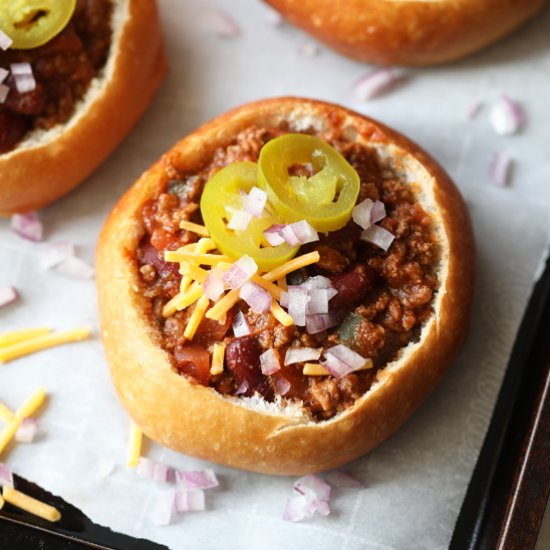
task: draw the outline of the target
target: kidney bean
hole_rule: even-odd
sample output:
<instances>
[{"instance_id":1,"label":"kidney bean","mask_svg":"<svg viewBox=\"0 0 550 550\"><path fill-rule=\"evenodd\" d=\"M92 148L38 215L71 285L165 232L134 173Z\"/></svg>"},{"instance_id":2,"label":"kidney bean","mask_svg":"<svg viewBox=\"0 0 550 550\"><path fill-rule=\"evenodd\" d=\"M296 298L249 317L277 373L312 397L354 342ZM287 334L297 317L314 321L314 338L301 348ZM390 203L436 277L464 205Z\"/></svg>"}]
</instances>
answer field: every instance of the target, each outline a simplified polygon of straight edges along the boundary
<instances>
[{"instance_id":1,"label":"kidney bean","mask_svg":"<svg viewBox=\"0 0 550 550\"><path fill-rule=\"evenodd\" d=\"M25 117L4 109L0 109L0 153L10 151L26 133L28 128L28 122Z\"/></svg>"},{"instance_id":2,"label":"kidney bean","mask_svg":"<svg viewBox=\"0 0 550 550\"><path fill-rule=\"evenodd\" d=\"M356 264L351 268L342 274L329 276L332 286L339 292L330 300L330 307L336 309L349 308L360 302L374 285L377 276L375 270L364 264Z\"/></svg>"},{"instance_id":3,"label":"kidney bean","mask_svg":"<svg viewBox=\"0 0 550 550\"><path fill-rule=\"evenodd\" d=\"M43 85L38 82L37 81L35 90L23 93L19 93L16 88L14 76L10 76L7 80L7 85L9 86L10 90L4 105L9 109L20 114L29 116L41 114L45 107L47 99L47 93Z\"/></svg>"},{"instance_id":4,"label":"kidney bean","mask_svg":"<svg viewBox=\"0 0 550 550\"><path fill-rule=\"evenodd\" d=\"M263 350L255 336L247 335L232 340L226 349L225 360L227 368L232 371L239 385L246 381L248 385L248 390L243 394L250 397L256 390L269 399L273 395L271 387L267 378L262 374L260 364L260 356Z\"/></svg>"},{"instance_id":5,"label":"kidney bean","mask_svg":"<svg viewBox=\"0 0 550 550\"><path fill-rule=\"evenodd\" d=\"M175 262L167 262L163 259L162 255L154 246L149 243L141 246L140 249L141 254L140 261L140 265L153 265L158 275L164 279L171 276L175 277L179 277L179 265Z\"/></svg>"}]
</instances>

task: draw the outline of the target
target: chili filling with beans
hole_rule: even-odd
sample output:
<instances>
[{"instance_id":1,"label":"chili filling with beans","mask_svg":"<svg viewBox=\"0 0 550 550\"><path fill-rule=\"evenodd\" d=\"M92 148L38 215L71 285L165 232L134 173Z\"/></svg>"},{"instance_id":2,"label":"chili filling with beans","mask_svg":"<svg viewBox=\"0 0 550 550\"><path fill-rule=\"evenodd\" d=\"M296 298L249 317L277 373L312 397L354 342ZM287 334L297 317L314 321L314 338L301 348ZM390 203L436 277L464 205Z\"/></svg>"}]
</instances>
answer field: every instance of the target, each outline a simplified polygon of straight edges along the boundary
<instances>
[{"instance_id":1,"label":"chili filling with beans","mask_svg":"<svg viewBox=\"0 0 550 550\"><path fill-rule=\"evenodd\" d=\"M16 88L14 77L10 74L5 83L11 88L4 103L0 105L0 153L12 150L28 132L37 129L47 130L60 123L66 123L72 115L76 104L84 95L90 83L106 63L111 42L111 22L112 4L111 0L77 0L76 8L70 21L65 29L44 45L33 49L22 50L10 49L0 52L0 67L9 70L12 63L27 62L31 64L37 88L29 92L19 93Z\"/></svg>"},{"instance_id":2,"label":"chili filling with beans","mask_svg":"<svg viewBox=\"0 0 550 550\"><path fill-rule=\"evenodd\" d=\"M379 224L396 236L387 252L360 239L361 228L352 221L340 230L320 235L319 241L302 246L299 254L316 250L321 255L318 263L291 273L287 277L288 284L301 284L307 277L319 275L327 276L338 293L329 303L341 320L337 326L316 334L308 334L304 327L282 325L269 313L253 313L245 302L239 301L222 324L204 317L192 342L185 343L183 335L194 305L165 319L161 308L178 293L181 278L177 264L163 261L163 252L197 241L197 234L178 228L181 220L202 223L199 206L202 189L210 177L224 166L237 161L257 161L260 150L266 142L284 133L281 129L252 127L239 134L229 146L217 150L201 172L190 174L178 165L177 156L168 155L162 160L168 182L162 194L143 206L144 235L135 254L142 292L148 300L152 320L159 328L164 349L169 352L176 370L201 384L213 387L222 394L233 396L244 379L248 384L247 396L257 392L270 402L283 392L285 398L300 401L307 412L317 420L328 419L349 407L371 387L378 371L408 343L417 339L421 326L432 313L432 299L438 284L436 273L438 254L431 218L417 202L410 188L366 146L345 140L339 132L327 132L319 136L341 153L360 175L361 184L357 204L367 198L383 201L388 215ZM270 348L277 350L283 359L289 347L329 348L341 343L374 362L372 368L355 372L338 379L328 376L307 376L302 373L304 363L285 366L270 376L262 375L259 356ZM210 358L213 346L217 341L225 344L225 369L220 375L210 375ZM243 312L251 329L251 334L235 338L232 329L233 315L239 310Z\"/></svg>"}]
</instances>

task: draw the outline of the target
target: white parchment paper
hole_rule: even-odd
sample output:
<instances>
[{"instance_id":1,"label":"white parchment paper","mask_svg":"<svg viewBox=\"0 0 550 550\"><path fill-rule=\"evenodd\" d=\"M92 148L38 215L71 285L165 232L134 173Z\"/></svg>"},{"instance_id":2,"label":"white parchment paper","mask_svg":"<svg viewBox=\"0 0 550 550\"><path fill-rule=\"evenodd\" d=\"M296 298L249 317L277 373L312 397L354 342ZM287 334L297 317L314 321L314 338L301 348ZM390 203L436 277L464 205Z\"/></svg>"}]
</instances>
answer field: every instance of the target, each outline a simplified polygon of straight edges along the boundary
<instances>
[{"instance_id":1,"label":"white parchment paper","mask_svg":"<svg viewBox=\"0 0 550 550\"><path fill-rule=\"evenodd\" d=\"M314 41L296 29L270 26L268 9L258 0L160 0L171 72L146 115L109 160L80 188L41 213L48 243L69 238L78 244L78 255L92 263L97 234L109 210L134 179L178 139L208 119L248 100L275 95L304 95L338 102L378 118L413 138L437 158L460 187L470 207L477 239L478 263L476 294L471 334L465 348L440 387L406 425L374 452L350 465L349 470L366 482L366 490L335 490L332 515L293 525L280 519L287 498L291 496L293 480L253 474L215 466L222 486L207 493L207 512L183 515L173 526L154 527L149 516L159 487L124 468L129 423L111 385L97 331L96 297L93 282L73 279L41 268L39 258L42 245L27 242L10 233L7 220L0 220L0 287L12 283L23 294L20 302L0 310L0 331L48 324L57 330L90 323L97 334L92 340L40 353L0 366L0 399L14 409L40 384L46 387L50 398L41 415L41 434L36 444L12 446L2 457L13 469L80 507L92 520L129 534L167 544L170 548L281 549L441 549L447 546L479 450L514 339L541 258L548 244L550 201L550 10L509 38L475 56L450 66L414 71L407 85L367 104L354 98L351 85L370 68L346 59L318 45L318 55L306 56L300 50ZM488 109L504 91L525 106L528 119L524 130L514 137L497 137L488 123ZM504 150L517 160L510 188L498 189L489 185L488 167L493 151ZM224 40L212 34L204 14L217 7L229 10L243 29L240 37ZM150 443L144 452L179 468L201 468L209 465ZM113 474L104 480L97 473L100 460L110 458L118 464ZM485 104L476 120L466 118L467 107L476 98Z\"/></svg>"}]
</instances>

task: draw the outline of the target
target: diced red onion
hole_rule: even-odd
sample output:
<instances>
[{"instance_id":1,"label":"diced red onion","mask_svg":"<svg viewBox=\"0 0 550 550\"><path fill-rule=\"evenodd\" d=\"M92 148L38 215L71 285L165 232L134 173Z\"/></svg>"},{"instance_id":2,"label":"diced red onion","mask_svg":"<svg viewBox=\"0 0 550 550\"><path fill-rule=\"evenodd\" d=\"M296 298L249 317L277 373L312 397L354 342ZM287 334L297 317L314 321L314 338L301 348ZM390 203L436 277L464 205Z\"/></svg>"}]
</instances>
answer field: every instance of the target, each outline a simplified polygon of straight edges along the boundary
<instances>
[{"instance_id":1,"label":"diced red onion","mask_svg":"<svg viewBox=\"0 0 550 550\"><path fill-rule=\"evenodd\" d=\"M322 314L306 315L306 331L310 334L315 334L321 332L339 324L340 318L336 315L332 311L327 314Z\"/></svg>"},{"instance_id":2,"label":"diced red onion","mask_svg":"<svg viewBox=\"0 0 550 550\"><path fill-rule=\"evenodd\" d=\"M42 241L43 236L43 226L36 213L37 212L30 212L23 214L16 214L12 215L10 224L11 230L24 238L36 242Z\"/></svg>"},{"instance_id":3,"label":"diced red onion","mask_svg":"<svg viewBox=\"0 0 550 550\"><path fill-rule=\"evenodd\" d=\"M75 251L74 244L69 241L60 241L53 243L49 243L44 246L41 251L41 262L43 267L47 268L51 268L59 264L70 257L75 255Z\"/></svg>"},{"instance_id":4,"label":"diced red onion","mask_svg":"<svg viewBox=\"0 0 550 550\"><path fill-rule=\"evenodd\" d=\"M503 152L495 152L493 155L490 166L490 181L496 186L501 187L505 187L509 182L514 162L512 158L507 154Z\"/></svg>"},{"instance_id":5,"label":"diced red onion","mask_svg":"<svg viewBox=\"0 0 550 550\"><path fill-rule=\"evenodd\" d=\"M1 67L0 68L0 84L1 82L2 84L9 74L9 71Z\"/></svg>"},{"instance_id":6,"label":"diced red onion","mask_svg":"<svg viewBox=\"0 0 550 550\"><path fill-rule=\"evenodd\" d=\"M318 476L314 475L307 475L297 480L294 485L294 490L303 495L309 494L320 500L329 500L331 493L331 486Z\"/></svg>"},{"instance_id":7,"label":"diced red onion","mask_svg":"<svg viewBox=\"0 0 550 550\"><path fill-rule=\"evenodd\" d=\"M98 464L98 473L101 478L106 478L112 474L115 468L115 461L108 459L101 459Z\"/></svg>"},{"instance_id":8,"label":"diced red onion","mask_svg":"<svg viewBox=\"0 0 550 550\"><path fill-rule=\"evenodd\" d=\"M299 54L305 57L307 57L311 58L316 56L319 54L320 50L317 44L311 42L307 42L309 43L302 44L298 49Z\"/></svg>"},{"instance_id":9,"label":"diced red onion","mask_svg":"<svg viewBox=\"0 0 550 550\"><path fill-rule=\"evenodd\" d=\"M206 14L206 22L210 30L216 35L222 38L234 38L240 35L241 31L240 27L232 16L224 10L219 9L211 11Z\"/></svg>"},{"instance_id":10,"label":"diced red onion","mask_svg":"<svg viewBox=\"0 0 550 550\"><path fill-rule=\"evenodd\" d=\"M320 515L325 516L329 515L331 511L330 509L329 502L327 501L319 501L317 505L316 511L320 514Z\"/></svg>"},{"instance_id":11,"label":"diced red onion","mask_svg":"<svg viewBox=\"0 0 550 550\"><path fill-rule=\"evenodd\" d=\"M310 516L310 500L303 495L299 495L292 498L288 499L283 513L282 519L285 521L298 522Z\"/></svg>"},{"instance_id":12,"label":"diced red onion","mask_svg":"<svg viewBox=\"0 0 550 550\"><path fill-rule=\"evenodd\" d=\"M408 77L402 70L392 67L375 69L366 74L355 83L353 87L356 97L361 100L369 100L375 98L388 92L404 82Z\"/></svg>"},{"instance_id":13,"label":"diced red onion","mask_svg":"<svg viewBox=\"0 0 550 550\"><path fill-rule=\"evenodd\" d=\"M5 51L6 50L12 45L13 41L8 35L1 30L0 31L0 49L4 50Z\"/></svg>"},{"instance_id":14,"label":"diced red onion","mask_svg":"<svg viewBox=\"0 0 550 550\"><path fill-rule=\"evenodd\" d=\"M38 432L38 421L34 419L30 418L24 418L22 421L15 434L15 441L23 443L32 443Z\"/></svg>"},{"instance_id":15,"label":"diced red onion","mask_svg":"<svg viewBox=\"0 0 550 550\"><path fill-rule=\"evenodd\" d=\"M329 290L335 290L333 289L314 289L309 292L310 298L311 298L306 307L306 314L322 314L329 312Z\"/></svg>"},{"instance_id":16,"label":"diced red onion","mask_svg":"<svg viewBox=\"0 0 550 550\"><path fill-rule=\"evenodd\" d=\"M169 482L171 477L171 468L167 465L163 463L159 462L154 462L153 464L151 477L155 482L164 483Z\"/></svg>"},{"instance_id":17,"label":"diced red onion","mask_svg":"<svg viewBox=\"0 0 550 550\"><path fill-rule=\"evenodd\" d=\"M326 474L326 480L332 487L337 488L365 488L365 484L360 480L354 477L347 473L340 470L332 470Z\"/></svg>"},{"instance_id":18,"label":"diced red onion","mask_svg":"<svg viewBox=\"0 0 550 550\"><path fill-rule=\"evenodd\" d=\"M258 269L258 267L254 260L248 255L244 255L231 266L224 276L224 281L231 289L238 289L256 273Z\"/></svg>"},{"instance_id":19,"label":"diced red onion","mask_svg":"<svg viewBox=\"0 0 550 550\"><path fill-rule=\"evenodd\" d=\"M308 291L302 288L294 287L289 286L287 291L288 297L288 313L293 319L294 323L298 326L305 326L306 320L306 307L311 298L308 293Z\"/></svg>"},{"instance_id":20,"label":"diced red onion","mask_svg":"<svg viewBox=\"0 0 550 550\"><path fill-rule=\"evenodd\" d=\"M287 291L283 291L282 290L281 295L279 302L282 307L288 308L288 293ZM293 288L295 287L291 285L287 288Z\"/></svg>"},{"instance_id":21,"label":"diced red onion","mask_svg":"<svg viewBox=\"0 0 550 550\"><path fill-rule=\"evenodd\" d=\"M266 192L259 188L254 186L246 196L244 200L243 210L250 214L256 218L260 218L263 214L264 209L266 205L267 200L267 196Z\"/></svg>"},{"instance_id":22,"label":"diced red onion","mask_svg":"<svg viewBox=\"0 0 550 550\"><path fill-rule=\"evenodd\" d=\"M301 347L288 348L285 356L284 365L288 365L303 362L315 360L319 359L321 352L321 348Z\"/></svg>"},{"instance_id":23,"label":"diced red onion","mask_svg":"<svg viewBox=\"0 0 550 550\"><path fill-rule=\"evenodd\" d=\"M205 496L203 491L199 489L189 490L179 488L176 490L175 505L177 512L196 512L205 510Z\"/></svg>"},{"instance_id":24,"label":"diced red onion","mask_svg":"<svg viewBox=\"0 0 550 550\"><path fill-rule=\"evenodd\" d=\"M353 372L353 368L348 364L335 356L330 354L326 354L325 361L321 363L329 372L334 378L339 379Z\"/></svg>"},{"instance_id":25,"label":"diced red onion","mask_svg":"<svg viewBox=\"0 0 550 550\"><path fill-rule=\"evenodd\" d=\"M239 294L240 298L246 302L255 313L263 313L269 311L272 303L272 297L270 293L259 285L251 281L247 281L241 286Z\"/></svg>"},{"instance_id":26,"label":"diced red onion","mask_svg":"<svg viewBox=\"0 0 550 550\"><path fill-rule=\"evenodd\" d=\"M281 396L285 396L289 390L290 390L291 386L290 382L286 379L282 377L277 377L275 380L275 390L277 394Z\"/></svg>"},{"instance_id":27,"label":"diced red onion","mask_svg":"<svg viewBox=\"0 0 550 550\"><path fill-rule=\"evenodd\" d=\"M10 66L10 70L15 80L15 84L16 88L19 93L26 93L32 91L36 88L36 83L30 63L24 62L22 63L12 63Z\"/></svg>"},{"instance_id":28,"label":"diced red onion","mask_svg":"<svg viewBox=\"0 0 550 550\"><path fill-rule=\"evenodd\" d=\"M174 516L176 500L176 490L172 488L158 492L156 503L151 515L151 520L154 525L163 526L172 523Z\"/></svg>"},{"instance_id":29,"label":"diced red onion","mask_svg":"<svg viewBox=\"0 0 550 550\"><path fill-rule=\"evenodd\" d=\"M371 224L371 211L375 202L368 198L363 201L355 206L352 211L352 217L355 223L364 229L368 228Z\"/></svg>"},{"instance_id":30,"label":"diced red onion","mask_svg":"<svg viewBox=\"0 0 550 550\"><path fill-rule=\"evenodd\" d=\"M177 486L183 489L207 489L217 487L219 484L217 477L212 469L203 469L205 470L187 471L176 470L175 475Z\"/></svg>"},{"instance_id":31,"label":"diced red onion","mask_svg":"<svg viewBox=\"0 0 550 550\"><path fill-rule=\"evenodd\" d=\"M152 478L153 474L154 461L146 457L140 457L135 471L138 476L143 478L150 479Z\"/></svg>"},{"instance_id":32,"label":"diced red onion","mask_svg":"<svg viewBox=\"0 0 550 550\"><path fill-rule=\"evenodd\" d=\"M300 244L305 244L320 240L317 232L305 219L291 224L290 225L294 234L297 238Z\"/></svg>"},{"instance_id":33,"label":"diced red onion","mask_svg":"<svg viewBox=\"0 0 550 550\"><path fill-rule=\"evenodd\" d=\"M203 292L206 297L213 301L215 301L223 294L224 290L224 274L221 270L217 268L212 268L209 272L203 284Z\"/></svg>"},{"instance_id":34,"label":"diced red onion","mask_svg":"<svg viewBox=\"0 0 550 550\"><path fill-rule=\"evenodd\" d=\"M11 487L14 485L13 480L13 475L11 470L6 464L0 463L0 486L2 487L6 486Z\"/></svg>"},{"instance_id":35,"label":"diced red onion","mask_svg":"<svg viewBox=\"0 0 550 550\"><path fill-rule=\"evenodd\" d=\"M247 228L252 218L252 214L243 210L237 210L232 216L228 224L227 223L227 228L232 230L239 231L245 231Z\"/></svg>"},{"instance_id":36,"label":"diced red onion","mask_svg":"<svg viewBox=\"0 0 550 550\"><path fill-rule=\"evenodd\" d=\"M359 354L343 344L339 344L330 348L326 351L326 355L331 355L346 363L354 370L362 368L366 363L366 359Z\"/></svg>"},{"instance_id":37,"label":"diced red onion","mask_svg":"<svg viewBox=\"0 0 550 550\"><path fill-rule=\"evenodd\" d=\"M511 99L507 95L503 94L499 100L492 106L490 113L490 121L496 133L500 135L510 135L516 133L522 127L525 122L525 115L523 109L519 103Z\"/></svg>"},{"instance_id":38,"label":"diced red onion","mask_svg":"<svg viewBox=\"0 0 550 550\"><path fill-rule=\"evenodd\" d=\"M479 113L483 106L483 103L479 100L473 100L468 106L466 112L468 118L470 119L474 119Z\"/></svg>"},{"instance_id":39,"label":"diced red onion","mask_svg":"<svg viewBox=\"0 0 550 550\"><path fill-rule=\"evenodd\" d=\"M235 393L235 395L240 395L244 394L248 391L249 385L247 381L248 380L243 380L238 388Z\"/></svg>"},{"instance_id":40,"label":"diced red onion","mask_svg":"<svg viewBox=\"0 0 550 550\"><path fill-rule=\"evenodd\" d=\"M242 311L239 311L235 314L232 327L233 331L235 337L240 337L248 335L251 333L250 328L244 315Z\"/></svg>"},{"instance_id":41,"label":"diced red onion","mask_svg":"<svg viewBox=\"0 0 550 550\"><path fill-rule=\"evenodd\" d=\"M371 225L370 227L362 231L361 235L361 239L377 246L385 251L387 251L390 246L395 238L393 234L382 227L377 225Z\"/></svg>"},{"instance_id":42,"label":"diced red onion","mask_svg":"<svg viewBox=\"0 0 550 550\"><path fill-rule=\"evenodd\" d=\"M329 278L319 275L318 276L310 277L303 282L299 287L304 288L308 290L317 289L326 289L331 288L332 284Z\"/></svg>"},{"instance_id":43,"label":"diced red onion","mask_svg":"<svg viewBox=\"0 0 550 550\"><path fill-rule=\"evenodd\" d=\"M377 223L386 217L386 211L385 206L382 202L377 200L373 204L371 211L371 219L370 217L371 224Z\"/></svg>"},{"instance_id":44,"label":"diced red onion","mask_svg":"<svg viewBox=\"0 0 550 550\"><path fill-rule=\"evenodd\" d=\"M73 277L83 279L89 279L94 277L94 268L81 259L75 256L70 256L52 268L57 272Z\"/></svg>"},{"instance_id":45,"label":"diced red onion","mask_svg":"<svg viewBox=\"0 0 550 550\"><path fill-rule=\"evenodd\" d=\"M264 231L263 234L266 239L271 246L277 246L286 242L284 238L281 233L281 231L285 226L282 224L274 224Z\"/></svg>"},{"instance_id":46,"label":"diced red onion","mask_svg":"<svg viewBox=\"0 0 550 550\"><path fill-rule=\"evenodd\" d=\"M262 374L266 376L270 375L278 371L281 367L277 353L271 348L270 348L264 352L260 355L260 362Z\"/></svg>"},{"instance_id":47,"label":"diced red onion","mask_svg":"<svg viewBox=\"0 0 550 550\"><path fill-rule=\"evenodd\" d=\"M17 290L12 286L8 286L6 287L0 288L0 307L5 306L17 300L19 296Z\"/></svg>"},{"instance_id":48,"label":"diced red onion","mask_svg":"<svg viewBox=\"0 0 550 550\"><path fill-rule=\"evenodd\" d=\"M301 241L296 234L292 225L292 224L283 226L280 232L281 235L287 243L291 246L295 246L299 245Z\"/></svg>"},{"instance_id":49,"label":"diced red onion","mask_svg":"<svg viewBox=\"0 0 550 550\"><path fill-rule=\"evenodd\" d=\"M10 88L4 84L1 84L0 82L0 104L4 103L7 98L8 94L9 94Z\"/></svg>"}]
</instances>

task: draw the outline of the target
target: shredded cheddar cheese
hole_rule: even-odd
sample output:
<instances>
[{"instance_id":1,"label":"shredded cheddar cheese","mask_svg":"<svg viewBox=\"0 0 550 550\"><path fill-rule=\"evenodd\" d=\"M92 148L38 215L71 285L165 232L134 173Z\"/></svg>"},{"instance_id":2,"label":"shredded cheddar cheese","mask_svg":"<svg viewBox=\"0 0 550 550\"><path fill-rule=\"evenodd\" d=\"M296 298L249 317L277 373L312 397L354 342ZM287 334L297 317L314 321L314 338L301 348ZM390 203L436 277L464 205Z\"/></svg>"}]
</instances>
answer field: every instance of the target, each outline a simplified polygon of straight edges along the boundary
<instances>
[{"instance_id":1,"label":"shredded cheddar cheese","mask_svg":"<svg viewBox=\"0 0 550 550\"><path fill-rule=\"evenodd\" d=\"M294 322L292 317L282 309L282 308L277 302L273 301L271 305L270 311L273 316L284 326L291 326Z\"/></svg>"},{"instance_id":2,"label":"shredded cheddar cheese","mask_svg":"<svg viewBox=\"0 0 550 550\"><path fill-rule=\"evenodd\" d=\"M138 426L133 422L131 423L127 462L127 467L136 467L138 463L141 454L142 438L142 432Z\"/></svg>"},{"instance_id":3,"label":"shredded cheddar cheese","mask_svg":"<svg viewBox=\"0 0 550 550\"><path fill-rule=\"evenodd\" d=\"M180 228L188 231L193 232L203 237L209 237L209 233L207 228L205 226L198 224L186 220L180 221Z\"/></svg>"},{"instance_id":4,"label":"shredded cheddar cheese","mask_svg":"<svg viewBox=\"0 0 550 550\"><path fill-rule=\"evenodd\" d=\"M277 285L282 289L280 290L287 291L288 289L288 284L287 286L286 276L280 277L282 278L277 279Z\"/></svg>"},{"instance_id":5,"label":"shredded cheddar cheese","mask_svg":"<svg viewBox=\"0 0 550 550\"><path fill-rule=\"evenodd\" d=\"M330 374L328 370L320 364L316 363L305 363L303 370L303 374L307 376L326 376Z\"/></svg>"},{"instance_id":6,"label":"shredded cheddar cheese","mask_svg":"<svg viewBox=\"0 0 550 550\"><path fill-rule=\"evenodd\" d=\"M162 312L164 317L168 317L172 315L177 311L181 311L199 299L203 292L201 283L195 282L191 286L185 293L178 294L164 305Z\"/></svg>"},{"instance_id":7,"label":"shredded cheddar cheese","mask_svg":"<svg viewBox=\"0 0 550 550\"><path fill-rule=\"evenodd\" d=\"M217 301L215 305L211 309L207 311L206 316L208 318L219 321L223 318L232 307L236 304L239 299L239 289L228 291L224 297Z\"/></svg>"},{"instance_id":8,"label":"shredded cheddar cheese","mask_svg":"<svg viewBox=\"0 0 550 550\"><path fill-rule=\"evenodd\" d=\"M212 359L210 371L210 375L217 375L223 373L224 367L225 345L219 343L215 343L213 347Z\"/></svg>"},{"instance_id":9,"label":"shredded cheddar cheese","mask_svg":"<svg viewBox=\"0 0 550 550\"><path fill-rule=\"evenodd\" d=\"M0 495L0 510L2 509L4 504L4 500L1 494Z\"/></svg>"},{"instance_id":10,"label":"shredded cheddar cheese","mask_svg":"<svg viewBox=\"0 0 550 550\"><path fill-rule=\"evenodd\" d=\"M56 522L61 518L61 514L58 509L52 506L32 497L10 487L4 485L3 490L3 497L5 501L32 514L51 522Z\"/></svg>"},{"instance_id":11,"label":"shredded cheddar cheese","mask_svg":"<svg viewBox=\"0 0 550 550\"><path fill-rule=\"evenodd\" d=\"M0 335L0 348L3 348L21 341L27 340L35 337L44 335L50 333L51 329L47 327L40 327L36 328L25 329L16 331L11 331Z\"/></svg>"},{"instance_id":12,"label":"shredded cheddar cheese","mask_svg":"<svg viewBox=\"0 0 550 550\"><path fill-rule=\"evenodd\" d=\"M6 405L1 402L0 403L0 417L3 421L8 422L12 419L14 414Z\"/></svg>"},{"instance_id":13,"label":"shredded cheddar cheese","mask_svg":"<svg viewBox=\"0 0 550 550\"><path fill-rule=\"evenodd\" d=\"M11 344L0 349L0 362L4 363L17 358L39 351L52 347L63 344L82 340L90 336L91 330L88 326L80 328L37 336Z\"/></svg>"},{"instance_id":14,"label":"shredded cheddar cheese","mask_svg":"<svg viewBox=\"0 0 550 550\"><path fill-rule=\"evenodd\" d=\"M189 320L183 335L185 339L191 340L194 336L198 327L204 316L209 305L209 300L206 296L202 295L199 299L191 316Z\"/></svg>"},{"instance_id":15,"label":"shredded cheddar cheese","mask_svg":"<svg viewBox=\"0 0 550 550\"><path fill-rule=\"evenodd\" d=\"M216 265L220 262L224 261L225 262L232 260L227 256L219 254L197 253L184 250L179 250L177 251L165 251L164 255L164 259L169 262L184 262L182 261L192 262L199 265Z\"/></svg>"},{"instance_id":16,"label":"shredded cheddar cheese","mask_svg":"<svg viewBox=\"0 0 550 550\"><path fill-rule=\"evenodd\" d=\"M21 407L16 412L0 432L0 454L1 454L16 432L24 418L31 416L40 406L44 402L46 395L45 389L41 387L25 401Z\"/></svg>"},{"instance_id":17,"label":"shredded cheddar cheese","mask_svg":"<svg viewBox=\"0 0 550 550\"><path fill-rule=\"evenodd\" d=\"M318 262L320 258L318 251L314 251L292 259L264 274L263 277L269 281L274 281L296 270Z\"/></svg>"},{"instance_id":18,"label":"shredded cheddar cheese","mask_svg":"<svg viewBox=\"0 0 550 550\"><path fill-rule=\"evenodd\" d=\"M206 238L201 238L197 243L193 243L190 245L188 245L190 250L196 253L204 253L216 248L216 247L212 239ZM192 278L189 276L184 276L180 283L180 293L183 293L187 291L192 282ZM180 263L180 273L184 275L182 272L182 268L188 264Z\"/></svg>"}]
</instances>

